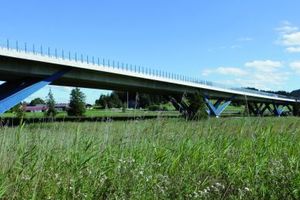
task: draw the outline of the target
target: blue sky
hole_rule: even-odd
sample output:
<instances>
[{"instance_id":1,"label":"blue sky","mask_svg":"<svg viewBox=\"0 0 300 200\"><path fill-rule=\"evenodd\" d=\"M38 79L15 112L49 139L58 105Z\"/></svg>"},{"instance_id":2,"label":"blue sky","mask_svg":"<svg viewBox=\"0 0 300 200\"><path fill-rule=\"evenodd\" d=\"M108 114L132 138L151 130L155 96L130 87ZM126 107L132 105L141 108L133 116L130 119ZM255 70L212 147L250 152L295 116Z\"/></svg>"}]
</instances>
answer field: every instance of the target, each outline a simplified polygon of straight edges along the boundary
<instances>
[{"instance_id":1,"label":"blue sky","mask_svg":"<svg viewBox=\"0 0 300 200\"><path fill-rule=\"evenodd\" d=\"M5 42L7 38L12 40L59 48L110 59L140 65L191 76L197 76L203 79L232 85L257 87L262 89L285 90L289 91L300 88L300 0L287 0L283 1L275 0L251 0L246 1L236 0L221 1L213 0L187 0L183 1L175 0L153 0L149 1L143 0L97 0L76 1L66 0L62 1L54 0L48 1L28 0L24 1L4 0L1 2L0 23L0 41ZM51 87L58 102L68 102L70 88L62 87ZM85 89L88 102L93 102L105 91ZM31 96L29 100L38 96L45 97L48 92L49 86Z\"/></svg>"}]
</instances>

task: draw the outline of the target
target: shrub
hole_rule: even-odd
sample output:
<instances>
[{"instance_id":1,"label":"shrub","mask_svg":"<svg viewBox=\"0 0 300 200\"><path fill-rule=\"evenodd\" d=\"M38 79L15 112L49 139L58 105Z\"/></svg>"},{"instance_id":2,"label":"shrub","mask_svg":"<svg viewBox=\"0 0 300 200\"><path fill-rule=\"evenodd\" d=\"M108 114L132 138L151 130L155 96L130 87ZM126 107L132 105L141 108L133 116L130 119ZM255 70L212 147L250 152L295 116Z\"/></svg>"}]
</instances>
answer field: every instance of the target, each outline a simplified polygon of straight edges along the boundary
<instances>
[{"instance_id":1,"label":"shrub","mask_svg":"<svg viewBox=\"0 0 300 200\"><path fill-rule=\"evenodd\" d=\"M160 111L161 109L161 107L160 106L155 104L156 105L152 105L148 106L148 110L151 111Z\"/></svg>"}]
</instances>

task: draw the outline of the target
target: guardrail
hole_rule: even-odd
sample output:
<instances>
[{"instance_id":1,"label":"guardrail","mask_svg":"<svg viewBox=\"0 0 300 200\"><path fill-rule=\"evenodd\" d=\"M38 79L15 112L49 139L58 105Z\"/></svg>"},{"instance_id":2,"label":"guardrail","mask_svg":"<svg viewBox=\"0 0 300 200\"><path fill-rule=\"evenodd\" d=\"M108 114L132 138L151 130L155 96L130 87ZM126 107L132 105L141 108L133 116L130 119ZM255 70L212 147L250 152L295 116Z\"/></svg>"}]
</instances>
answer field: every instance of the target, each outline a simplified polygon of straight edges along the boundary
<instances>
[{"instance_id":1,"label":"guardrail","mask_svg":"<svg viewBox=\"0 0 300 200\"><path fill-rule=\"evenodd\" d=\"M96 57L75 53L77 52L66 51L62 49L58 49L56 48L52 49L48 47L32 45L28 45L27 43L19 43L18 41L14 41L6 40L6 43L0 42L0 48L11 51L19 52L37 55L53 58L84 63L89 64L96 65L100 67L109 67L135 73L174 80L176 80L209 86L215 87L223 89L228 89L236 91L244 92L278 98L295 99L300 101L300 99L294 98L287 96L270 93L248 89L240 87L238 88L230 86L209 81L203 80L197 77L191 77L169 72L164 71L156 69L149 68L138 65L134 65L122 62Z\"/></svg>"}]
</instances>

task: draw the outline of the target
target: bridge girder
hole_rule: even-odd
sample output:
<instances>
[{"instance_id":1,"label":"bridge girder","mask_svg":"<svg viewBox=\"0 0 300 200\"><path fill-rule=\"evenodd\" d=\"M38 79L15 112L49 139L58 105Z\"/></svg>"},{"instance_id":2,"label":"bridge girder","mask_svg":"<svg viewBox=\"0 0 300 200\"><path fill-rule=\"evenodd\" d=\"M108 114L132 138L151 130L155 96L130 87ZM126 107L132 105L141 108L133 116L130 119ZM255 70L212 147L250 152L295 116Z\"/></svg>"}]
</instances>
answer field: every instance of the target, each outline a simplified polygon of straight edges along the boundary
<instances>
[{"instance_id":1,"label":"bridge girder","mask_svg":"<svg viewBox=\"0 0 300 200\"><path fill-rule=\"evenodd\" d=\"M50 76L42 80L40 79L33 79L29 78L16 81L12 82L8 81L1 85L0 86L0 114L2 114L10 109L28 97L32 94L49 84L63 76L68 70L64 70L57 72Z\"/></svg>"}]
</instances>

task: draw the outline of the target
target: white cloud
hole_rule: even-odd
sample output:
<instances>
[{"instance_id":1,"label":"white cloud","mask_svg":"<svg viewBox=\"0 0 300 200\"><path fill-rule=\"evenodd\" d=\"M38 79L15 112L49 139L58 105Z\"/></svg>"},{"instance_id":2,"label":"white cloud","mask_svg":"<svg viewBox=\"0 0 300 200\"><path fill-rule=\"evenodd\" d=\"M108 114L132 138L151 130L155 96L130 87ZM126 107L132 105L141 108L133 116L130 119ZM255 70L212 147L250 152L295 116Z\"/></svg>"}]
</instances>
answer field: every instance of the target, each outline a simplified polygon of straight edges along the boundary
<instances>
[{"instance_id":1,"label":"white cloud","mask_svg":"<svg viewBox=\"0 0 300 200\"><path fill-rule=\"evenodd\" d=\"M300 61L298 61L290 63L290 68L296 72L296 73L300 74Z\"/></svg>"},{"instance_id":2,"label":"white cloud","mask_svg":"<svg viewBox=\"0 0 300 200\"><path fill-rule=\"evenodd\" d=\"M295 32L299 30L299 28L295 26L291 25L293 24L288 21L284 21L282 22L280 27L276 28L276 31L282 34L287 34Z\"/></svg>"},{"instance_id":3,"label":"white cloud","mask_svg":"<svg viewBox=\"0 0 300 200\"><path fill-rule=\"evenodd\" d=\"M278 90L282 89L285 84L285 82L289 79L290 73L279 69L283 69L283 63L279 61L267 60L253 60L255 61L246 62L243 67L237 68L239 67L220 67L213 69L203 70L207 76L213 73L225 75L234 75L235 78L228 80L223 80L222 82L233 86L237 85L243 87L254 87L259 89L270 90ZM300 73L300 66L299 71Z\"/></svg>"},{"instance_id":4,"label":"white cloud","mask_svg":"<svg viewBox=\"0 0 300 200\"><path fill-rule=\"evenodd\" d=\"M233 49L239 49L243 47L240 45L231 45L230 48Z\"/></svg>"},{"instance_id":5,"label":"white cloud","mask_svg":"<svg viewBox=\"0 0 300 200\"><path fill-rule=\"evenodd\" d=\"M285 49L287 50L286 51L290 53L299 53L300 51L300 47L289 47Z\"/></svg>"},{"instance_id":6,"label":"white cloud","mask_svg":"<svg viewBox=\"0 0 300 200\"><path fill-rule=\"evenodd\" d=\"M241 76L247 75L247 72L244 70L240 68L232 67L220 67L215 70L215 71L220 74L226 75Z\"/></svg>"},{"instance_id":7,"label":"white cloud","mask_svg":"<svg viewBox=\"0 0 300 200\"><path fill-rule=\"evenodd\" d=\"M282 62L278 61L266 60L256 60L254 61L253 61L245 63L246 68L247 67L256 69L257 71L264 72L271 72L275 71L279 68L282 67Z\"/></svg>"},{"instance_id":8,"label":"white cloud","mask_svg":"<svg viewBox=\"0 0 300 200\"><path fill-rule=\"evenodd\" d=\"M206 69L202 71L202 76L208 76L213 73L213 70L207 69Z\"/></svg>"},{"instance_id":9,"label":"white cloud","mask_svg":"<svg viewBox=\"0 0 300 200\"><path fill-rule=\"evenodd\" d=\"M267 90L282 90L282 88L284 88L285 83L288 79L289 77L289 73L281 72L272 72L267 75L256 71L252 71L252 73L247 76L244 77L231 80L232 84L233 85L237 85L243 87L253 87L258 89Z\"/></svg>"},{"instance_id":10,"label":"white cloud","mask_svg":"<svg viewBox=\"0 0 300 200\"><path fill-rule=\"evenodd\" d=\"M294 32L292 33L284 34L282 37L282 44L286 46L300 46L300 32Z\"/></svg>"},{"instance_id":11,"label":"white cloud","mask_svg":"<svg viewBox=\"0 0 300 200\"><path fill-rule=\"evenodd\" d=\"M236 39L236 41L241 42L246 42L253 41L253 38L249 37L243 37Z\"/></svg>"},{"instance_id":12,"label":"white cloud","mask_svg":"<svg viewBox=\"0 0 300 200\"><path fill-rule=\"evenodd\" d=\"M275 30L278 32L279 32L279 38L278 43L286 47L286 51L289 53L296 53L300 52L300 33L299 28L291 24L290 22L286 21L282 23L282 24L280 27Z\"/></svg>"},{"instance_id":13,"label":"white cloud","mask_svg":"<svg viewBox=\"0 0 300 200\"><path fill-rule=\"evenodd\" d=\"M247 75L247 71L244 70L240 68L234 67L217 67L219 68L211 69L207 69L203 70L202 75L204 76L208 76L214 73L217 74L227 75L236 76L242 76Z\"/></svg>"}]
</instances>

